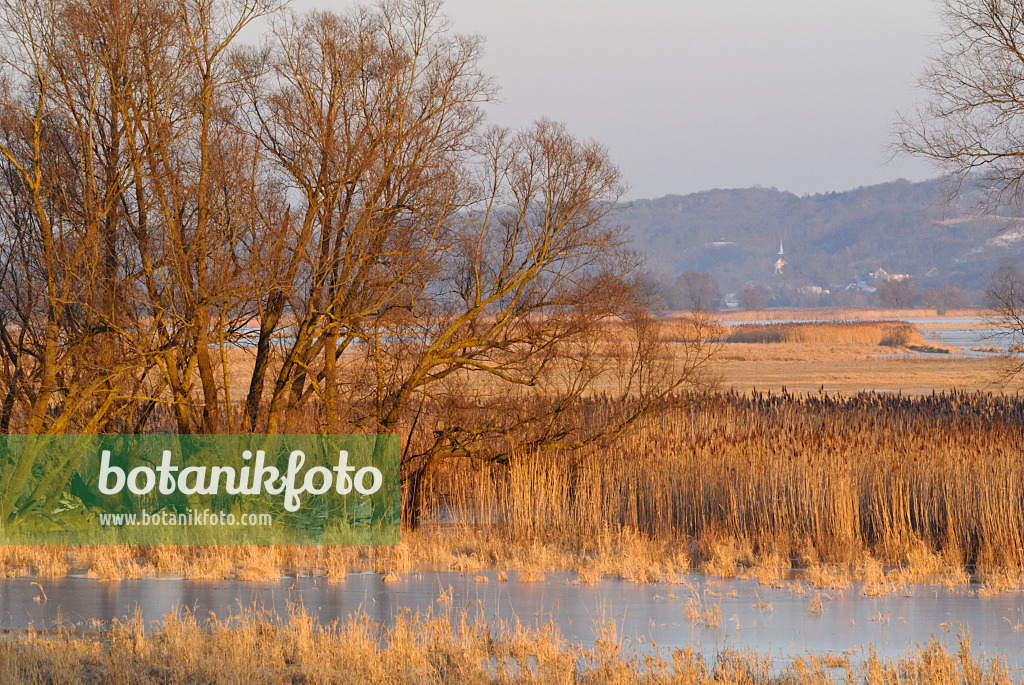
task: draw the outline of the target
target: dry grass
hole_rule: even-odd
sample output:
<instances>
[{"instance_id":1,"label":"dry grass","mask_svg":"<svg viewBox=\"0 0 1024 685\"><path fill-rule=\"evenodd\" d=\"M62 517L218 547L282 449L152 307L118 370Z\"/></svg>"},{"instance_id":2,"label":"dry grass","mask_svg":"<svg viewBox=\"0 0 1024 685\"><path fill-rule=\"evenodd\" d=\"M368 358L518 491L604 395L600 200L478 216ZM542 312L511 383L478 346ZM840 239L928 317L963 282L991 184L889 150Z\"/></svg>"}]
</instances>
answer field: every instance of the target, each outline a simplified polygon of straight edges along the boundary
<instances>
[{"instance_id":1,"label":"dry grass","mask_svg":"<svg viewBox=\"0 0 1024 685\"><path fill-rule=\"evenodd\" d=\"M751 394L730 393L695 397L672 412L642 421L619 441L580 453L516 454L506 464L453 460L439 463L427 479L427 526L416 532L404 531L402 544L392 547L70 547L0 548L0 572L11 575L59 576L78 568L101 580L170 573L191 578L275 579L284 567L304 569L338 580L351 571L371 570L397 579L415 569L461 571L478 575L482 569L496 569L521 578L552 572L575 572L583 583L611 576L639 582L663 581L695 569L723 576L741 575L775 583L789 567L804 567L810 585L834 589L857 579L869 584L961 583L969 579L964 568L973 568L995 590L1020 585L1024 568L1024 456L1024 399L1015 396L951 393L926 397ZM586 421L610 421L624 407L596 398L587 406Z\"/></svg>"},{"instance_id":2,"label":"dry grass","mask_svg":"<svg viewBox=\"0 0 1024 685\"><path fill-rule=\"evenodd\" d=\"M881 356L898 350L867 343L774 343L766 344L728 343L722 345L716 359L715 371L721 376L721 386L739 391L764 390L828 391L855 394L868 389L903 394L926 395L945 389L983 390L989 392L1004 392L1005 363L997 357L973 358L960 354L941 354L888 358Z\"/></svg>"},{"instance_id":3,"label":"dry grass","mask_svg":"<svg viewBox=\"0 0 1024 685\"><path fill-rule=\"evenodd\" d=\"M774 323L738 325L728 328L725 334L725 342L739 343L863 343L893 347L909 347L913 345L925 345L925 340L913 325L902 321L883 320L879 321L844 321L801 323Z\"/></svg>"},{"instance_id":4,"label":"dry grass","mask_svg":"<svg viewBox=\"0 0 1024 685\"><path fill-rule=\"evenodd\" d=\"M934 640L894 660L880 659L871 648L859 658L832 654L805 654L779 659L747 651L724 650L709 664L691 647L640 655L618 632L614 621L594 622L595 646L586 649L565 639L554 624L487 623L480 613L397 615L391 627L382 627L363 615L328 625L320 625L299 606L283 619L254 608L232 617L200 621L188 612L170 613L162 621L147 624L138 614L115 622L110 631L96 636L30 632L9 636L0 641L0 681L6 684L103 682L184 684L407 683L498 685L507 683L623 685L664 683L707 685L731 683L792 685L836 683L1011 683L1014 676L1005 659L972 655L969 635L961 635L959 650L951 653ZM698 603L692 607L697 622L714 626L721 617Z\"/></svg>"},{"instance_id":5,"label":"dry grass","mask_svg":"<svg viewBox=\"0 0 1024 685\"><path fill-rule=\"evenodd\" d=\"M448 518L512 545L545 543L558 549L578 551L609 575L642 578L650 567L663 574L693 564L718 575L734 575L761 563L839 568L848 576L880 583L878 568L867 565L866 558L898 570L892 582L945 582L969 564L983 570L1024 568L1024 533L1017 524L1024 516L1024 439L1019 428L1024 419L1024 400L1011 396L954 393L922 398L871 396L710 395L671 416L645 422L618 443L582 456L520 455L506 465L444 465L435 472L432 487ZM616 408L595 406L594 420ZM629 559L630 569L616 568L613 559ZM635 541L620 531L635 531ZM608 539L620 547L611 552Z\"/></svg>"}]
</instances>

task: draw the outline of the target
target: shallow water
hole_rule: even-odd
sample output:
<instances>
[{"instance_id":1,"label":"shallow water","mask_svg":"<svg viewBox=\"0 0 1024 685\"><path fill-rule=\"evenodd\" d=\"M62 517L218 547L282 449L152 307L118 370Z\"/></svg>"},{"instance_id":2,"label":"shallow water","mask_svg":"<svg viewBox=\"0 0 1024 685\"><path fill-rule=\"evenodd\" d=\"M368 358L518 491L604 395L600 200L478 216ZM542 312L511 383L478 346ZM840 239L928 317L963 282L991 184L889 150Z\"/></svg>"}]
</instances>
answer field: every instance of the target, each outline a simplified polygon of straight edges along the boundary
<instances>
[{"instance_id":1,"label":"shallow water","mask_svg":"<svg viewBox=\"0 0 1024 685\"><path fill-rule=\"evenodd\" d=\"M918 324L917 328L929 342L935 342L943 345L963 348L965 353L971 353L970 347L997 348L1003 354L1015 341L1013 334L1005 329L997 329L982 327L948 328L935 328Z\"/></svg>"},{"instance_id":2,"label":"shallow water","mask_svg":"<svg viewBox=\"0 0 1024 685\"><path fill-rule=\"evenodd\" d=\"M949 326L954 325L965 328L975 328L984 326L990 323L989 319L977 317L940 317L938 318L901 318L896 320L906 321L920 327L925 327L939 325ZM791 319L769 320L727 320L719 321L723 325L729 326L750 325L767 325L801 323L869 323L871 320L834 318L836 319Z\"/></svg>"},{"instance_id":3,"label":"shallow water","mask_svg":"<svg viewBox=\"0 0 1024 685\"><path fill-rule=\"evenodd\" d=\"M693 645L709 658L724 648L755 648L774 657L822 651L863 653L871 644L882 654L897 655L933 637L955 651L961 626L971 630L974 653L1005 655L1013 668L1024 668L1024 592L1009 592L986 598L976 592L978 587L909 586L887 597L860 597L857 583L843 590L815 590L797 582L807 593L798 595L788 588L772 588L751 580L720 580L692 574L685 584L639 584L609 579L593 585L572 585L573 574L549 574L543 582L498 581L496 572L483 573L489 582L477 582L477 574L447 572L410 574L388 584L377 574L353 574L339 584L320 578L286 578L268 583L225 580L142 579L105 582L83 577L56 579L9 578L0 580L0 615L3 629L52 628L61 620L67 628L87 631L104 630L114 619L132 614L137 607L147 619L156 620L171 611L188 608L201 620L213 614L221 619L255 605L286 615L289 603L300 603L323 624L364 612L373 620L388 626L403 611L450 615L468 607L471 617L482 611L487 621L532 624L556 621L565 639L592 647L598 627L613 619L626 643L642 652ZM697 609L721 613L717 627L694 621L685 614L688 604ZM807 603L818 592L824 610L813 614Z\"/></svg>"}]
</instances>

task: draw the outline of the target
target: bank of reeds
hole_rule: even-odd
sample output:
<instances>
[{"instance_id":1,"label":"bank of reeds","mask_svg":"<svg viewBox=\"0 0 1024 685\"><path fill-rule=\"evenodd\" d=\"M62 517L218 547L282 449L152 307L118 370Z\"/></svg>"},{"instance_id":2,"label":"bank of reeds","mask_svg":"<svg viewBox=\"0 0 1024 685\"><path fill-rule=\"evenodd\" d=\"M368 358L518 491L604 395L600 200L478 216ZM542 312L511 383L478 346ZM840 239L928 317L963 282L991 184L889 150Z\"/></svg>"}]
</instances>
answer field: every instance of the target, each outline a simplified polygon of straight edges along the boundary
<instances>
[{"instance_id":1,"label":"bank of reeds","mask_svg":"<svg viewBox=\"0 0 1024 685\"><path fill-rule=\"evenodd\" d=\"M79 568L100 579L159 574L250 580L278 577L286 567L340 580L351 570L398 574L418 569L473 571L489 567L516 576L552 571L576 571L582 583L613 575L641 582L665 580L692 569L718 574L771 573L800 566L825 579L832 569L847 569L847 576L876 584L895 572L894 583L937 579L962 583L974 571L993 588L1019 584L1024 573L1024 397L953 392L921 397L867 394L857 396L724 393L680 398L679 406L636 423L621 439L580 452L514 453L502 463L455 456L437 463L426 476L424 524L418 531L402 530L402 545L390 547L0 547L0 573L60 576ZM578 419L600 425L629 408L593 397Z\"/></svg>"},{"instance_id":2,"label":"bank of reeds","mask_svg":"<svg viewBox=\"0 0 1024 685\"><path fill-rule=\"evenodd\" d=\"M724 328L726 332L723 341L735 343L861 343L899 347L922 346L927 343L913 324L901 321L884 321L839 321L831 322L743 324Z\"/></svg>"},{"instance_id":3,"label":"bank of reeds","mask_svg":"<svg viewBox=\"0 0 1024 685\"><path fill-rule=\"evenodd\" d=\"M719 394L696 398L681 409L642 423L616 443L581 454L522 454L502 465L455 460L434 470L431 487L434 519L454 528L472 529L510 545L546 542L596 559L606 555L601 543L614 531L633 531L665 550L688 553L693 563L724 574L767 561L780 566L855 565L868 556L886 566L914 566L919 576L945 569L1021 570L1024 566L1024 401L1020 397L953 392L917 398L869 394L854 396L766 394ZM610 420L619 407L594 401L587 420Z\"/></svg>"},{"instance_id":4,"label":"bank of reeds","mask_svg":"<svg viewBox=\"0 0 1024 685\"><path fill-rule=\"evenodd\" d=\"M618 633L613 622L595 624L595 646L586 649L565 639L553 623L502 625L463 613L453 616L399 614L391 627L381 627L363 615L322 626L299 607L284 619L254 610L223 620L212 618L201 622L189 613L169 613L162 622L148 624L139 614L115 623L109 632L91 636L74 635L58 630L48 634L26 632L0 640L0 681L9 685L88 682L185 684L408 683L495 685L506 683L654 684L707 685L722 683L768 684L871 683L879 685L925 683L1011 683L1016 675L1005 659L972 655L969 636L961 636L959 650L951 652L934 640L894 659L880 658L872 649L858 655L804 654L777 659L750 651L724 650L710 663L691 647L639 655Z\"/></svg>"}]
</instances>

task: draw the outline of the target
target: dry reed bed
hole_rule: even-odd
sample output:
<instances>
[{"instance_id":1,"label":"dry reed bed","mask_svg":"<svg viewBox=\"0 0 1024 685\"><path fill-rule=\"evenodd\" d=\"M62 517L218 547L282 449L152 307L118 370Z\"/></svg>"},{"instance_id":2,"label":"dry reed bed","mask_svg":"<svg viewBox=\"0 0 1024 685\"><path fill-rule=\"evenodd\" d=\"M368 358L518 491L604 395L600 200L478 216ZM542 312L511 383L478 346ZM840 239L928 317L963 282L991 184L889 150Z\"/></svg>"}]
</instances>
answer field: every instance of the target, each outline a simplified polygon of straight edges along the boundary
<instances>
[{"instance_id":1,"label":"dry reed bed","mask_svg":"<svg viewBox=\"0 0 1024 685\"><path fill-rule=\"evenodd\" d=\"M729 393L698 398L677 411L643 422L617 443L579 455L520 455L505 465L453 462L435 471L432 486L437 516L507 545L549 544L581 554L583 560L607 558L611 539L622 543L622 531L635 531L647 545L645 556L661 572L670 572L690 561L729 576L743 566L812 567L823 564L853 568L868 557L886 566L901 566L918 578L974 566L980 572L1017 574L1024 566L1024 399L1014 396L948 393L916 398L868 394L852 396ZM621 409L595 400L587 419L602 422ZM623 552L636 556L636 546Z\"/></svg>"},{"instance_id":2,"label":"dry reed bed","mask_svg":"<svg viewBox=\"0 0 1024 685\"><path fill-rule=\"evenodd\" d=\"M682 406L640 422L617 442L581 453L516 454L505 465L457 458L438 464L428 478L426 525L419 531L403 530L402 544L394 547L0 547L0 574L55 577L79 568L98 578L123 578L166 573L192 578L267 579L293 568L340 580L350 571L372 570L385 575L431 569L473 572L487 567L531 578L548 571L575 571L583 583L609 575L644 582L667 580L693 569L721 575L752 574L768 579L793 566L809 569L812 584L823 586L855 579L870 582L967 581L967 568L995 589L1019 584L1024 576L1024 399L1016 396L950 393L915 398L868 394L850 396L728 393L678 399ZM601 425L624 407L595 397L580 419Z\"/></svg>"},{"instance_id":3,"label":"dry reed bed","mask_svg":"<svg viewBox=\"0 0 1024 685\"><path fill-rule=\"evenodd\" d=\"M901 321L835 321L833 322L745 324L729 327L723 341L733 343L864 343L894 347L926 346L926 341L912 324Z\"/></svg>"},{"instance_id":4,"label":"dry reed bed","mask_svg":"<svg viewBox=\"0 0 1024 685\"><path fill-rule=\"evenodd\" d=\"M630 649L611 623L595 624L595 647L586 649L565 640L554 624L516 625L491 624L464 611L457 615L397 615L393 627L381 627L364 616L321 626L298 606L285 619L252 609L230 619L199 621L189 613L169 613L162 622L147 624L138 614L115 623L109 632L96 636L28 632L0 640L0 681L6 684L103 682L115 684L280 683L450 683L469 684L533 683L688 684L736 683L789 685L827 683L1011 683L1015 675L1005 659L972 655L969 636L961 636L959 651L950 653L935 640L893 660L879 658L873 650L854 658L844 654L798 655L774 662L771 657L750 652L726 650L709 664L691 647L641 656Z\"/></svg>"}]
</instances>

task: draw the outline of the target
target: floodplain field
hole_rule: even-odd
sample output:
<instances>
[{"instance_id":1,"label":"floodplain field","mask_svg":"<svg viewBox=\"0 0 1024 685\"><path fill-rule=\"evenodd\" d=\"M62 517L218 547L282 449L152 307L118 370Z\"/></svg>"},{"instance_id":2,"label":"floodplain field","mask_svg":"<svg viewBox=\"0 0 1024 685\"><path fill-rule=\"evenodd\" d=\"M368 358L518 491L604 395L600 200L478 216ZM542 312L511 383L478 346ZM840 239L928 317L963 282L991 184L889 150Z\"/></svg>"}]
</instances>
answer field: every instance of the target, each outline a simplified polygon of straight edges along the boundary
<instances>
[{"instance_id":1,"label":"floodplain field","mask_svg":"<svg viewBox=\"0 0 1024 685\"><path fill-rule=\"evenodd\" d=\"M913 593L907 588L939 584L980 597L1017 596L1024 584L1024 434L1024 400L1002 381L1006 360L997 355L968 356L956 350L921 352L938 346L901 321L864 319L858 325L802 324L755 332L723 329L716 353L717 390L677 396L664 413L639 420L618 440L576 453L516 454L503 464L453 458L439 462L427 478L423 523L392 547L0 547L0 574L33 577L43 603L48 578L87 576L103 584L144 577L234 582L239 586L308 575L343 584L351 573L376 573L386 588L420 571L453 571L485 581L534 584L543 589L548 574L569 572L573 584L589 585L610 578L684 588L692 576L753 579L762 586L808 594L805 611L813 618L828 608L820 600L857 588L864 601ZM0 643L0 679L4 682L236 682L639 683L1014 682L1019 675L1012 654L977 654L965 626L959 648L934 640L889 657L868 646L841 653L786 652L784 656L723 648L710 660L694 648L638 651L632 637L617 633L613 617L595 628L595 641L587 647L565 637L558 622L548 618L505 624L451 611L444 615L398 614L385 626L358 612L347 620L321 625L296 604L286 615L255 609L207 621L180 610L155 621L125 614L99 632L55 627L14 631ZM586 404L579 420L608 422L627 409L597 394ZM703 596L690 621L714 630L725 620ZM674 325L665 334L685 337L685 326Z\"/></svg>"},{"instance_id":2,"label":"floodplain field","mask_svg":"<svg viewBox=\"0 0 1024 685\"><path fill-rule=\"evenodd\" d=\"M998 393L1015 392L1018 386L1005 378L1006 361L998 355L977 357L954 353L912 354L910 350L903 350L903 357L894 349L884 350L872 343L724 343L718 353L715 369L720 376L722 386L745 392L755 390L827 391L847 394L868 391L922 395L949 389L975 390Z\"/></svg>"},{"instance_id":3,"label":"floodplain field","mask_svg":"<svg viewBox=\"0 0 1024 685\"><path fill-rule=\"evenodd\" d=\"M737 312L726 312L716 317L723 325L715 365L722 387L745 392L756 390L826 391L847 394L869 391L910 395L922 395L945 390L967 390L1014 394L1020 387L1020 380L1006 376L1013 363L996 343L1007 346L1007 333L978 310L951 312L943 319L931 318L935 311L841 310L773 310L766 312L743 313L778 317L739 319ZM836 317L806 324L802 317L811 315ZM970 340L970 345L959 346L943 343L943 339ZM747 320L768 322L755 324L734 323Z\"/></svg>"},{"instance_id":4,"label":"floodplain field","mask_svg":"<svg viewBox=\"0 0 1024 685\"><path fill-rule=\"evenodd\" d=\"M851 323L780 324L760 327L722 326L715 358L718 390L680 396L664 412L640 420L619 439L575 453L516 454L504 464L460 458L439 461L427 478L424 525L402 531L402 545L378 548L236 547L0 547L0 574L56 577L78 572L106 580L167 574L189 578L268 579L292 570L336 579L361 570L391 575L418 570L494 570L528 575L570 570L591 581L606 575L649 583L667 574L698 571L729 576L761 567L768 576L793 567L881 582L891 573L901 580L936 577L963 582L979 571L998 587L1015 587L1024 566L1024 538L1016 526L1024 517L1024 453L1020 427L1024 420L1024 400L1001 377L1007 360L1000 356L969 357L954 351L913 353L915 348L935 349L907 322L863 320ZM581 412L579 421L612 422L629 408L596 395ZM664 326L667 338L686 339L687 323L675 321Z\"/></svg>"}]
</instances>

